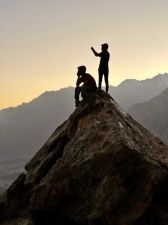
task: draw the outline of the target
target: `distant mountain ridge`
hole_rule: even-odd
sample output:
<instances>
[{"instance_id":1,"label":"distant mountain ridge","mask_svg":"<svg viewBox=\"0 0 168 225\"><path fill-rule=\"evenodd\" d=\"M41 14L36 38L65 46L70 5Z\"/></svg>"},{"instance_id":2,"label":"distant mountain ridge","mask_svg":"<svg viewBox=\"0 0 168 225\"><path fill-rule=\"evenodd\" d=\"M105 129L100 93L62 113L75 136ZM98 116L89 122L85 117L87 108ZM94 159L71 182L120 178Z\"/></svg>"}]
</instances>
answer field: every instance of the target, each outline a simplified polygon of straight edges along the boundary
<instances>
[{"instance_id":1,"label":"distant mountain ridge","mask_svg":"<svg viewBox=\"0 0 168 225\"><path fill-rule=\"evenodd\" d=\"M47 91L28 103L24 103L20 106L7 108L0 111L0 167L1 171L0 176L0 184L2 176L5 177L5 172L13 171L10 177L14 177L22 167L32 156L48 138L56 127L68 118L68 117L75 107L74 100L74 87L66 87L68 88L63 88L57 91ZM123 108L126 110L135 103L144 102L161 93L164 89L168 88L168 73L160 74L153 78L140 81L129 79L122 82L119 86L115 87L110 86L109 92L112 96L119 104ZM8 183L8 179L4 182Z\"/></svg>"},{"instance_id":2,"label":"distant mountain ridge","mask_svg":"<svg viewBox=\"0 0 168 225\"><path fill-rule=\"evenodd\" d=\"M42 147L26 165L24 173L20 174L3 195L0 196L0 225L95 225L168 225L168 199L167 195L168 179L168 146L162 143L160 139L155 137L146 129L139 124L132 118L124 112L112 97L103 91L93 94L93 95L87 103L81 103L70 116L68 120L64 121L54 132L45 143Z\"/></svg>"},{"instance_id":3,"label":"distant mountain ridge","mask_svg":"<svg viewBox=\"0 0 168 225\"><path fill-rule=\"evenodd\" d=\"M110 93L118 102L123 108L127 110L128 108L137 103L139 103L144 102L149 100L155 96L159 95L164 89L168 88L168 73L164 73L166 74L159 74L156 76L150 79L141 80L141 81L133 79L128 79L122 82L119 86L110 88Z\"/></svg>"},{"instance_id":4,"label":"distant mountain ridge","mask_svg":"<svg viewBox=\"0 0 168 225\"><path fill-rule=\"evenodd\" d=\"M154 134L160 137L164 142L168 143L168 88L165 90L159 95L155 97L150 100L143 103L136 104L132 106L128 109L128 113L133 117L146 128L148 129Z\"/></svg>"},{"instance_id":5,"label":"distant mountain ridge","mask_svg":"<svg viewBox=\"0 0 168 225\"><path fill-rule=\"evenodd\" d=\"M0 185L8 185L10 179L7 178L8 175L11 178L16 177L18 173L25 163L26 161L30 159L37 149L39 149L45 140L47 140L49 136L59 124L63 121L68 118L69 114L74 110L74 106L69 99L73 99L74 89L75 88L70 87L63 89L58 91L54 91L46 92L41 95L37 98L33 99L31 102L23 104L17 107L9 108L0 111Z\"/></svg>"},{"instance_id":6,"label":"distant mountain ridge","mask_svg":"<svg viewBox=\"0 0 168 225\"><path fill-rule=\"evenodd\" d=\"M1 153L3 152L5 155L6 150L3 151L2 144L1 146L2 137L6 139L6 144L15 145L9 134L14 135L19 142L21 150L23 151L23 147L24 145L28 147L25 152L26 153L28 148L35 147L33 148L39 147L34 145L36 143L30 142L33 138L40 139L42 144L44 139L48 138L49 132L52 133L55 126L52 121L58 126L61 121L65 120L72 111L74 107L72 105L69 101L69 98L73 98L73 87L69 87L64 89L60 89L59 91L54 91L46 92L42 94L37 98L33 99L31 102L22 104L17 107L10 108L4 109L0 111L1 139L0 138ZM10 146L11 153L15 153L19 147L15 148ZM47 131L48 135L44 134L43 129ZM23 136L27 138L26 141ZM27 154L29 155L31 151Z\"/></svg>"}]
</instances>

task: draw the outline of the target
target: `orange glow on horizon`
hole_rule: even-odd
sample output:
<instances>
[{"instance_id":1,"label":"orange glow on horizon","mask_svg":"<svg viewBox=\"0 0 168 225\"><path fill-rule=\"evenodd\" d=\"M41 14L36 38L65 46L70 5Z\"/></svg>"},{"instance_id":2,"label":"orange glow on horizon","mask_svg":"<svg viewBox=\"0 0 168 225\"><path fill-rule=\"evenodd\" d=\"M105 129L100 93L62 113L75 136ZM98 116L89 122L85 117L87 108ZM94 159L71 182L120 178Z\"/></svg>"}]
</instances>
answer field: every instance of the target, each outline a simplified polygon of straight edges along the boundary
<instances>
[{"instance_id":1,"label":"orange glow on horizon","mask_svg":"<svg viewBox=\"0 0 168 225\"><path fill-rule=\"evenodd\" d=\"M43 0L31 1L0 1L0 8L1 21L0 28L1 33L0 40L0 109L21 104L30 101L45 91L58 90L64 87L75 86L76 78L76 68L80 65L86 65L88 73L92 74L96 80L99 61L91 52L90 47L93 46L99 53L101 44L105 42L109 43L109 51L111 55L110 62L110 74L109 81L110 85L116 86L124 80L131 78L140 80L153 77L159 73L163 73L168 72L168 66L167 62L168 54L168 41L167 43L168 31L167 27L168 19L168 2L164 0L157 1L149 0L136 1L132 0L123 1L107 0L104 2L100 0L90 0L56 1L52 0L48 2Z\"/></svg>"}]
</instances>

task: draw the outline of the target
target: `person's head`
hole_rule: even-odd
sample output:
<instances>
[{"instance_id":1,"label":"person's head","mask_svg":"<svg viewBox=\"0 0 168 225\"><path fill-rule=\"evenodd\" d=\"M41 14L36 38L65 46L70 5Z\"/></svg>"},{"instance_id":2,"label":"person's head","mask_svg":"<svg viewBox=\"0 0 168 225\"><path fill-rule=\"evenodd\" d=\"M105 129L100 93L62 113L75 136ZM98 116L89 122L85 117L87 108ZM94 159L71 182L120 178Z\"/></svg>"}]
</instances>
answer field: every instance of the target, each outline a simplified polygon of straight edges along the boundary
<instances>
[{"instance_id":1,"label":"person's head","mask_svg":"<svg viewBox=\"0 0 168 225\"><path fill-rule=\"evenodd\" d=\"M105 43L100 46L102 46L101 50L102 48L102 51L107 51L108 49L108 45L109 44Z\"/></svg>"},{"instance_id":2,"label":"person's head","mask_svg":"<svg viewBox=\"0 0 168 225\"><path fill-rule=\"evenodd\" d=\"M83 65L81 66L79 66L78 69L77 75L80 76L80 75L84 75L86 71L86 67Z\"/></svg>"}]
</instances>

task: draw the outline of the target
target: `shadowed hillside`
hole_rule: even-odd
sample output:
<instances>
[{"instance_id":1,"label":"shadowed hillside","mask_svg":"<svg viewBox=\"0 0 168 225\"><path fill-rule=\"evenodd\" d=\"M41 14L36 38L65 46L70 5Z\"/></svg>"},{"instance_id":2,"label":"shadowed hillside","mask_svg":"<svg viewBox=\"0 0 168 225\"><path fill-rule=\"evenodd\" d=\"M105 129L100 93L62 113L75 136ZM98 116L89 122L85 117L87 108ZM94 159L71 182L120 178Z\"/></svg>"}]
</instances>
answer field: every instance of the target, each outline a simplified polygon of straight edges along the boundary
<instances>
[{"instance_id":1,"label":"shadowed hillside","mask_svg":"<svg viewBox=\"0 0 168 225\"><path fill-rule=\"evenodd\" d=\"M21 105L17 107L5 109L0 111L0 147L1 151L0 164L0 186L8 185L23 168L23 166L28 159L34 154L36 150L40 148L43 143L51 134L55 128L57 126L65 120L75 108L74 103L74 90L73 86L68 88L64 88L58 91L52 91L46 92L30 102ZM123 108L127 109L129 106L138 102L142 102L155 96L168 87L168 74L160 74L153 78L141 81L133 80L126 80L116 87L110 87L110 93L113 97Z\"/></svg>"},{"instance_id":2,"label":"shadowed hillside","mask_svg":"<svg viewBox=\"0 0 168 225\"><path fill-rule=\"evenodd\" d=\"M5 109L0 111L0 157L0 185L8 184L10 180L16 177L16 174L21 171L21 169L27 160L34 154L36 150L40 148L43 143L51 134L58 125L65 120L74 109L74 104L68 99L73 99L74 92L74 88L70 87L58 91L54 91L46 92L30 102L17 107Z\"/></svg>"},{"instance_id":3,"label":"shadowed hillside","mask_svg":"<svg viewBox=\"0 0 168 225\"><path fill-rule=\"evenodd\" d=\"M134 104L144 102L160 94L164 89L168 88L168 74L166 73L164 74L160 74L151 79L147 79L139 81L140 80L130 79L123 81L120 85L115 88L112 87L110 91L111 94L121 106L122 107L126 110Z\"/></svg>"},{"instance_id":4,"label":"shadowed hillside","mask_svg":"<svg viewBox=\"0 0 168 225\"><path fill-rule=\"evenodd\" d=\"M47 224L54 225L65 225L69 224L76 225L154 225L164 225L168 224L168 199L166 193L168 185L168 147L124 112L120 108L114 100L104 92L93 95L87 103L81 103L79 106L64 123L60 125L43 146L26 166L26 173L22 173L18 178L1 197L0 204L0 223L3 225L24 225L22 224L41 225Z\"/></svg>"},{"instance_id":5,"label":"shadowed hillside","mask_svg":"<svg viewBox=\"0 0 168 225\"><path fill-rule=\"evenodd\" d=\"M159 95L146 102L134 105L128 109L128 113L133 116L136 120L153 133L159 137L164 141L167 143L168 143L168 89L166 89Z\"/></svg>"}]
</instances>

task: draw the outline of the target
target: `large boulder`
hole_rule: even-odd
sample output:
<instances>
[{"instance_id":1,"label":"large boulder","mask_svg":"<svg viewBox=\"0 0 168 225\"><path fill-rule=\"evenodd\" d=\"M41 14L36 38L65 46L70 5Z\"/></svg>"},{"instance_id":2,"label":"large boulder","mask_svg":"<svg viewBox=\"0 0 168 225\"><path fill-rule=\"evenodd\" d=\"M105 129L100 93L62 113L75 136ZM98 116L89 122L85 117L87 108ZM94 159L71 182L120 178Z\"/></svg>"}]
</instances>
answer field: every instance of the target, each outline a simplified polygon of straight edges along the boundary
<instances>
[{"instance_id":1,"label":"large boulder","mask_svg":"<svg viewBox=\"0 0 168 225\"><path fill-rule=\"evenodd\" d=\"M40 150L26 166L26 173L20 175L3 196L0 205L1 224L5 225L32 225L54 224L59 225L70 224L83 225L168 225L168 199L166 192L168 185L168 178L167 174L168 164L168 147L159 139L155 137L123 111L109 95L102 91L93 95L87 103L81 103L71 116L57 129Z\"/></svg>"}]
</instances>

